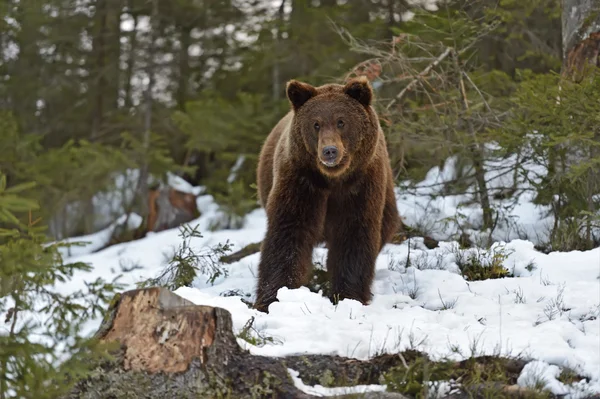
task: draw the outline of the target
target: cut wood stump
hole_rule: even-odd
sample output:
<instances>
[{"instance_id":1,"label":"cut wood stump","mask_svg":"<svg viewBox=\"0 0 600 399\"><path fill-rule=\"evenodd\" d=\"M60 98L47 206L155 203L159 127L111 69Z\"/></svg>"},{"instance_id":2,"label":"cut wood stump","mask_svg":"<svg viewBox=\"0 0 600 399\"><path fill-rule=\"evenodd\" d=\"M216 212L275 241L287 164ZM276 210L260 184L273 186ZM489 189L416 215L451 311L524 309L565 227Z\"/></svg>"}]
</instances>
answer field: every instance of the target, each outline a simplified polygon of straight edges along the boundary
<instances>
[{"instance_id":1,"label":"cut wood stump","mask_svg":"<svg viewBox=\"0 0 600 399\"><path fill-rule=\"evenodd\" d=\"M317 397L305 393L297 388L288 372L288 367L300 372L300 379L307 375L309 380L313 380L330 368L337 373L357 377L357 381L367 381L366 376L372 375L370 363L335 357L323 356L310 371L306 369L308 358L301 356L286 358L272 358L252 355L238 346L232 331L232 320L229 312L221 308L195 305L163 288L148 288L124 292L114 301L95 337L102 343L119 343L120 348L113 360L102 363L92 375L76 383L71 392L63 399L132 398L293 398L301 399ZM406 398L400 394L384 392L373 392L368 394L336 396L340 398Z\"/></svg>"}]
</instances>

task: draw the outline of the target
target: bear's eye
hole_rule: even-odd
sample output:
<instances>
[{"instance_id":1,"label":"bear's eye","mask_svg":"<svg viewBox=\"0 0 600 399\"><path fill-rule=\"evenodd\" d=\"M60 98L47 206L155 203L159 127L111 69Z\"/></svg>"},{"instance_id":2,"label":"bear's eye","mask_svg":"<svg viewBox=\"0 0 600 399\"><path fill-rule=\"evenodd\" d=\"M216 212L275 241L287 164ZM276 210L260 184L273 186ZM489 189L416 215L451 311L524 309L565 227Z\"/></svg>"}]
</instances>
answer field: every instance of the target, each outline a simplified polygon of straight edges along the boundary
<instances>
[{"instance_id":1,"label":"bear's eye","mask_svg":"<svg viewBox=\"0 0 600 399\"><path fill-rule=\"evenodd\" d=\"M340 129L344 127L344 122L342 120L338 120L337 125L338 128Z\"/></svg>"},{"instance_id":2,"label":"bear's eye","mask_svg":"<svg viewBox=\"0 0 600 399\"><path fill-rule=\"evenodd\" d=\"M314 125L314 129L318 131L320 128L320 126L318 122L315 122Z\"/></svg>"}]
</instances>

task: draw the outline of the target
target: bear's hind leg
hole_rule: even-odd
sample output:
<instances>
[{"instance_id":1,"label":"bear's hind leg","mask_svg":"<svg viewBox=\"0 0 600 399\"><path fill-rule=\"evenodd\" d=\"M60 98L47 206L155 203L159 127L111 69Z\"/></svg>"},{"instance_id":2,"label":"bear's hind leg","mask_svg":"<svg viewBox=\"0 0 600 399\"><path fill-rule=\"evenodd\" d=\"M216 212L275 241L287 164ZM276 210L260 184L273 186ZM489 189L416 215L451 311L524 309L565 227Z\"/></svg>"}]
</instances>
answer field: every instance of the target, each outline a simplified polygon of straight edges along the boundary
<instances>
[{"instance_id":1,"label":"bear's hind leg","mask_svg":"<svg viewBox=\"0 0 600 399\"><path fill-rule=\"evenodd\" d=\"M382 222L382 226L380 250L388 243L392 241L394 235L400 232L403 224L398 212L396 198L393 189L393 184L390 183L386 191L386 199Z\"/></svg>"},{"instance_id":2,"label":"bear's hind leg","mask_svg":"<svg viewBox=\"0 0 600 399\"><path fill-rule=\"evenodd\" d=\"M298 178L291 182L278 186L282 189L274 188L270 195L267 207L268 227L262 246L256 295L255 308L264 312L268 312L268 306L275 301L278 289L285 286L291 289L297 288L306 283L312 267L312 253L315 245L321 236L322 222L325 216L326 208L326 198L325 193L312 187L306 180Z\"/></svg>"}]
</instances>

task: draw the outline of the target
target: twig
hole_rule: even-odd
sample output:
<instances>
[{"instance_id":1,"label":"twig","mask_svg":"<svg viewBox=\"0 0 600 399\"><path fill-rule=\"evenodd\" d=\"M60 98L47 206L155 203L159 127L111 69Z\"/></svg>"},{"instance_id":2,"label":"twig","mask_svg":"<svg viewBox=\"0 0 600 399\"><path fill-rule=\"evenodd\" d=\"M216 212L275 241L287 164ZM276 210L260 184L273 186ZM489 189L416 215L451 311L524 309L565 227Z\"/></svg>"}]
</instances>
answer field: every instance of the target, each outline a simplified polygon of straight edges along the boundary
<instances>
[{"instance_id":1,"label":"twig","mask_svg":"<svg viewBox=\"0 0 600 399\"><path fill-rule=\"evenodd\" d=\"M418 82L420 80L431 72L431 70L441 63L441 62L451 54L453 50L451 47L447 47L445 51L439 56L413 79L391 102L386 106L386 111L394 104L398 101L402 99L408 90L411 90Z\"/></svg>"},{"instance_id":2,"label":"twig","mask_svg":"<svg viewBox=\"0 0 600 399\"><path fill-rule=\"evenodd\" d=\"M463 70L461 71L463 75L477 92L481 98L484 104L488 110L496 120L499 124L501 122L500 121L496 115L492 110L490 106L485 98L483 94L477 86L466 72L466 71Z\"/></svg>"}]
</instances>

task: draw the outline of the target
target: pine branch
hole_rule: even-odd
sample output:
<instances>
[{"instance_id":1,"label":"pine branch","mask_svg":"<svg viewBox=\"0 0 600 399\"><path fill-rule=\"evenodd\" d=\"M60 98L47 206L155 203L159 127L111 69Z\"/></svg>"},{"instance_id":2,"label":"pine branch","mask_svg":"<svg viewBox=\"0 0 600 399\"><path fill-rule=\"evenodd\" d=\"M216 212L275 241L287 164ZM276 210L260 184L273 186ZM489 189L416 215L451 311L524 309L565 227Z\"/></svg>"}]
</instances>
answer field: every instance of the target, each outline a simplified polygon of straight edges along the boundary
<instances>
[{"instance_id":1,"label":"pine branch","mask_svg":"<svg viewBox=\"0 0 600 399\"><path fill-rule=\"evenodd\" d=\"M453 52L453 48L447 46L446 50L424 69L400 92L398 94L386 107L386 110L389 110L391 106L403 98L406 93L410 90L422 79L430 73L432 69L438 65Z\"/></svg>"}]
</instances>

